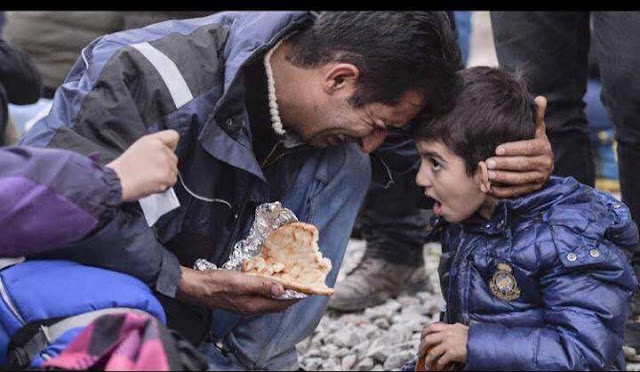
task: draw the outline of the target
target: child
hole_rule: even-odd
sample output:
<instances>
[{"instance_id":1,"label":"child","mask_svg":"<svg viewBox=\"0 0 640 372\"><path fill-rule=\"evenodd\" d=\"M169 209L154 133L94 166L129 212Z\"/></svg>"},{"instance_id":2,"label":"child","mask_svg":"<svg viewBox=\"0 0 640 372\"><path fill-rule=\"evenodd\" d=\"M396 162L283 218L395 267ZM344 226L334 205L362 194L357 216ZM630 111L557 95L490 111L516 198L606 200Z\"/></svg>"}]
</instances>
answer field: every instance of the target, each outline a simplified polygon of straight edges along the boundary
<instances>
[{"instance_id":1,"label":"child","mask_svg":"<svg viewBox=\"0 0 640 372\"><path fill-rule=\"evenodd\" d=\"M623 251L638 244L637 229L626 207L611 196L579 183L573 178L553 177L543 189L520 198L499 200L487 194L491 187L486 161L498 144L533 138L535 105L521 80L501 70L487 67L475 67L460 72L464 85L451 112L418 127L417 146L422 160L416 180L426 196L435 200L434 212L437 217L433 231L440 234L443 251L439 270L442 293L448 305L442 322L429 325L422 333L420 356L425 356L428 364L440 369L460 364L471 370L560 370L624 369L623 332L628 300L636 287L636 278Z\"/></svg>"}]
</instances>

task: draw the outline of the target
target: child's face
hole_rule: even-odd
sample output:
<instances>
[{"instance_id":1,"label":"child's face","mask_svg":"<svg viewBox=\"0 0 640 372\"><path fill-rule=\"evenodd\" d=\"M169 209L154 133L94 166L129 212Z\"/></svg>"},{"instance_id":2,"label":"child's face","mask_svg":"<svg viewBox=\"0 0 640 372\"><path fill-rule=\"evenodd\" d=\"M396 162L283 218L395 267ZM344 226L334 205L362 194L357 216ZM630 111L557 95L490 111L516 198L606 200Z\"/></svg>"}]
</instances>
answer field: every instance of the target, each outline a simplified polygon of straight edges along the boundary
<instances>
[{"instance_id":1,"label":"child's face","mask_svg":"<svg viewBox=\"0 0 640 372\"><path fill-rule=\"evenodd\" d=\"M481 188L482 180L482 173L479 167L471 178L465 171L464 160L453 152L441 141L418 139L416 144L421 157L421 164L416 179L416 183L424 188L424 192L426 196L435 200L434 213L449 222L454 223L462 221L473 215L487 200L487 193Z\"/></svg>"}]
</instances>

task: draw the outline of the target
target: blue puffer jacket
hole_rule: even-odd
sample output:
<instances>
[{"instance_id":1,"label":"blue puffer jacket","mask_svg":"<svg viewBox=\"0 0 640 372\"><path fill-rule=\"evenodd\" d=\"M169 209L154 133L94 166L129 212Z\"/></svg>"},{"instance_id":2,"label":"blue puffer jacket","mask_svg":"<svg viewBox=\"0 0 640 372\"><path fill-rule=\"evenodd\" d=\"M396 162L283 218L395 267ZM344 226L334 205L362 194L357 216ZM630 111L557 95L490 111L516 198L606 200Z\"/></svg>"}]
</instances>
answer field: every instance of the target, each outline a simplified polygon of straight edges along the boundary
<instances>
[{"instance_id":1,"label":"blue puffer jacket","mask_svg":"<svg viewBox=\"0 0 640 372\"><path fill-rule=\"evenodd\" d=\"M0 270L0 366L6 366L9 342L14 334L27 324L38 321L56 318L64 318L97 310L118 307L140 309L156 317L166 324L165 314L159 302L144 283L130 276L98 268L84 266L74 262L59 260L39 260L26 262ZM50 346L37 355L32 365L37 367L46 359L57 356L84 327L76 327L69 329L51 342Z\"/></svg>"},{"instance_id":2,"label":"blue puffer jacket","mask_svg":"<svg viewBox=\"0 0 640 372\"><path fill-rule=\"evenodd\" d=\"M448 323L460 322L469 325L468 353L466 367L470 370L562 370L625 369L622 347L628 300L637 286L637 281L623 249L633 249L638 243L638 232L627 208L611 196L581 184L572 178L552 178L547 187L540 191L518 199L500 201L490 222L475 216L461 224L437 223L435 229L441 232L443 254L440 265L440 279L447 307L444 321Z\"/></svg>"}]
</instances>

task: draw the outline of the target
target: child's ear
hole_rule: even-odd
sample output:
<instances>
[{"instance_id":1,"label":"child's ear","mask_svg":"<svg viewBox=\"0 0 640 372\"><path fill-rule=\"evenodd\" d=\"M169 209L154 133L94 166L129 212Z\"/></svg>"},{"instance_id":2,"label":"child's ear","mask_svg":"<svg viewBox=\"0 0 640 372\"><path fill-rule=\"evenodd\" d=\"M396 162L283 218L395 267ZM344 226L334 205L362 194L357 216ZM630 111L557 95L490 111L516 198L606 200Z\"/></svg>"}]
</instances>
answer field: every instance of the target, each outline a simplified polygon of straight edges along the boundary
<instances>
[{"instance_id":1,"label":"child's ear","mask_svg":"<svg viewBox=\"0 0 640 372\"><path fill-rule=\"evenodd\" d=\"M488 169L487 165L485 161L480 161L478 164L478 171L477 175L480 186L481 191L485 193L488 193L491 187L491 183L489 179L488 173Z\"/></svg>"}]
</instances>

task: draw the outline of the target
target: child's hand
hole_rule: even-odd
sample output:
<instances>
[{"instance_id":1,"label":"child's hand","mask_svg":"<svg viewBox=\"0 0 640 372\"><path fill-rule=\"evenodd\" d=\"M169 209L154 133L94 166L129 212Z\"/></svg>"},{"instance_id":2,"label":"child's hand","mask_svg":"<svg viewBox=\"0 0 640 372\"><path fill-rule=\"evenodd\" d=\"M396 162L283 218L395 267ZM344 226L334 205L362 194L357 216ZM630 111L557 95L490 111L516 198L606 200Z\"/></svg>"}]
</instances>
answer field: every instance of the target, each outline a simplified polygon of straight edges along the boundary
<instances>
[{"instance_id":1,"label":"child's hand","mask_svg":"<svg viewBox=\"0 0 640 372\"><path fill-rule=\"evenodd\" d=\"M451 363L456 362L463 364L466 362L467 354L468 327L460 323L448 324L437 322L431 324L423 329L421 339L419 354L421 359L427 352L425 363L428 365L435 365L436 368L441 370L450 365ZM433 362L437 359L437 363Z\"/></svg>"}]
</instances>

